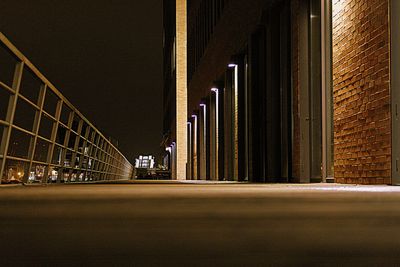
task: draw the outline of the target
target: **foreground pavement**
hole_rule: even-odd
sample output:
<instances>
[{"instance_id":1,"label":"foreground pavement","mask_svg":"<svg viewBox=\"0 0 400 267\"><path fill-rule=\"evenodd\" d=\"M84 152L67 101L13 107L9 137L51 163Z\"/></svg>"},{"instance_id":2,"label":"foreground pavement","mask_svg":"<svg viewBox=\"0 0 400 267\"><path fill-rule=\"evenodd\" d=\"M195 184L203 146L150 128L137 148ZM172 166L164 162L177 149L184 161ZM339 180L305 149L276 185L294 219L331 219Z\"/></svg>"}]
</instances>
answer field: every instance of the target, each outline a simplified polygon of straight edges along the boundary
<instances>
[{"instance_id":1,"label":"foreground pavement","mask_svg":"<svg viewBox=\"0 0 400 267\"><path fill-rule=\"evenodd\" d=\"M400 187L380 186L346 186L321 184L305 185L205 184L144 183L138 184L80 185L13 187L0 187L0 266L351 266L400 266Z\"/></svg>"}]
</instances>

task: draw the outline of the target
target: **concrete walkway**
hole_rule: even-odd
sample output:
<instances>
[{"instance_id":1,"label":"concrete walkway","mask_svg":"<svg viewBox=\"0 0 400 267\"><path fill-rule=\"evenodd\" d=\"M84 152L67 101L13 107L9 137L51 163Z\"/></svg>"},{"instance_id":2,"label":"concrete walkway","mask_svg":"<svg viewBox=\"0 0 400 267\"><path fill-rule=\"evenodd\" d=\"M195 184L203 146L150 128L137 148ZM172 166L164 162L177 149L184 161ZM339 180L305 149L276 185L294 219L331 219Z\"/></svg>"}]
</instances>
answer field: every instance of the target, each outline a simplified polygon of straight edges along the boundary
<instances>
[{"instance_id":1,"label":"concrete walkway","mask_svg":"<svg viewBox=\"0 0 400 267\"><path fill-rule=\"evenodd\" d=\"M323 184L296 185L173 183L148 182L144 183L55 186L0 186L0 266L400 266L400 187L388 186L366 186Z\"/></svg>"}]
</instances>

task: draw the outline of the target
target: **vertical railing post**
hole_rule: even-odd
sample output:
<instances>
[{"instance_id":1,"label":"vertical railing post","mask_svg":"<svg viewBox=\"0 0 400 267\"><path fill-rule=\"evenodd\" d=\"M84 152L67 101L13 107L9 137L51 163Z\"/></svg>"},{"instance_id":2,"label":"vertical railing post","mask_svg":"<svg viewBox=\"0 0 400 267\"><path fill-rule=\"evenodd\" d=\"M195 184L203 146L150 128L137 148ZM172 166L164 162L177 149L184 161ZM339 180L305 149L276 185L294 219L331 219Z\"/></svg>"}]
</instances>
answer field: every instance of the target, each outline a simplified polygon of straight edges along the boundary
<instances>
[{"instance_id":1,"label":"vertical railing post","mask_svg":"<svg viewBox=\"0 0 400 267\"><path fill-rule=\"evenodd\" d=\"M30 174L32 168L38 137L43 109L47 86L44 83L40 88L38 104L39 110L36 110L35 118L33 128L33 132L34 136L32 137L31 138L31 142L28 155L29 155L29 167L28 169ZM41 182L45 184L46 178L47 180L46 170L45 171L45 172ZM26 177L25 175L25 181L23 182L27 182ZM47 154L46 157L47 159Z\"/></svg>"}]
</instances>

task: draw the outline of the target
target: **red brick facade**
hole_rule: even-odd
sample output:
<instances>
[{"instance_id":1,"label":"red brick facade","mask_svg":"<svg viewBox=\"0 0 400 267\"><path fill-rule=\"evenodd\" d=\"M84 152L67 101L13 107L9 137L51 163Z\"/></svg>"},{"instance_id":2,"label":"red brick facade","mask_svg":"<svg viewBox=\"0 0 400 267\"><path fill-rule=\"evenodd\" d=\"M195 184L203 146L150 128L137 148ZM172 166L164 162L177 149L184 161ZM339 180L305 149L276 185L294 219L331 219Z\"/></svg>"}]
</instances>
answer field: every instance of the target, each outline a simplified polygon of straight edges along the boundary
<instances>
[{"instance_id":1,"label":"red brick facade","mask_svg":"<svg viewBox=\"0 0 400 267\"><path fill-rule=\"evenodd\" d=\"M334 1L333 10L333 75L334 97L334 135L335 181L341 183L378 184L391 184L391 124L390 101L390 74L388 0L373 0L341 1Z\"/></svg>"}]
</instances>

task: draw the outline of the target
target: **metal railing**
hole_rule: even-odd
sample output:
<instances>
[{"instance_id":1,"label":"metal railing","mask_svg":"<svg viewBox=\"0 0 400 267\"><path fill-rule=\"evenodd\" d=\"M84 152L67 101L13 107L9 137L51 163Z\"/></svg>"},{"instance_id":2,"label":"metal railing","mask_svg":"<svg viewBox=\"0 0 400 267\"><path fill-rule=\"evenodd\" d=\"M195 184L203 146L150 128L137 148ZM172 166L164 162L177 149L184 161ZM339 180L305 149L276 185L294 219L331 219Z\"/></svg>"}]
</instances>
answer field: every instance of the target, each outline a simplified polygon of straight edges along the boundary
<instances>
[{"instance_id":1,"label":"metal railing","mask_svg":"<svg viewBox=\"0 0 400 267\"><path fill-rule=\"evenodd\" d=\"M126 179L132 176L133 166L113 144L64 97L39 71L4 35L0 32L0 171L1 183L42 183L81 182Z\"/></svg>"}]
</instances>

